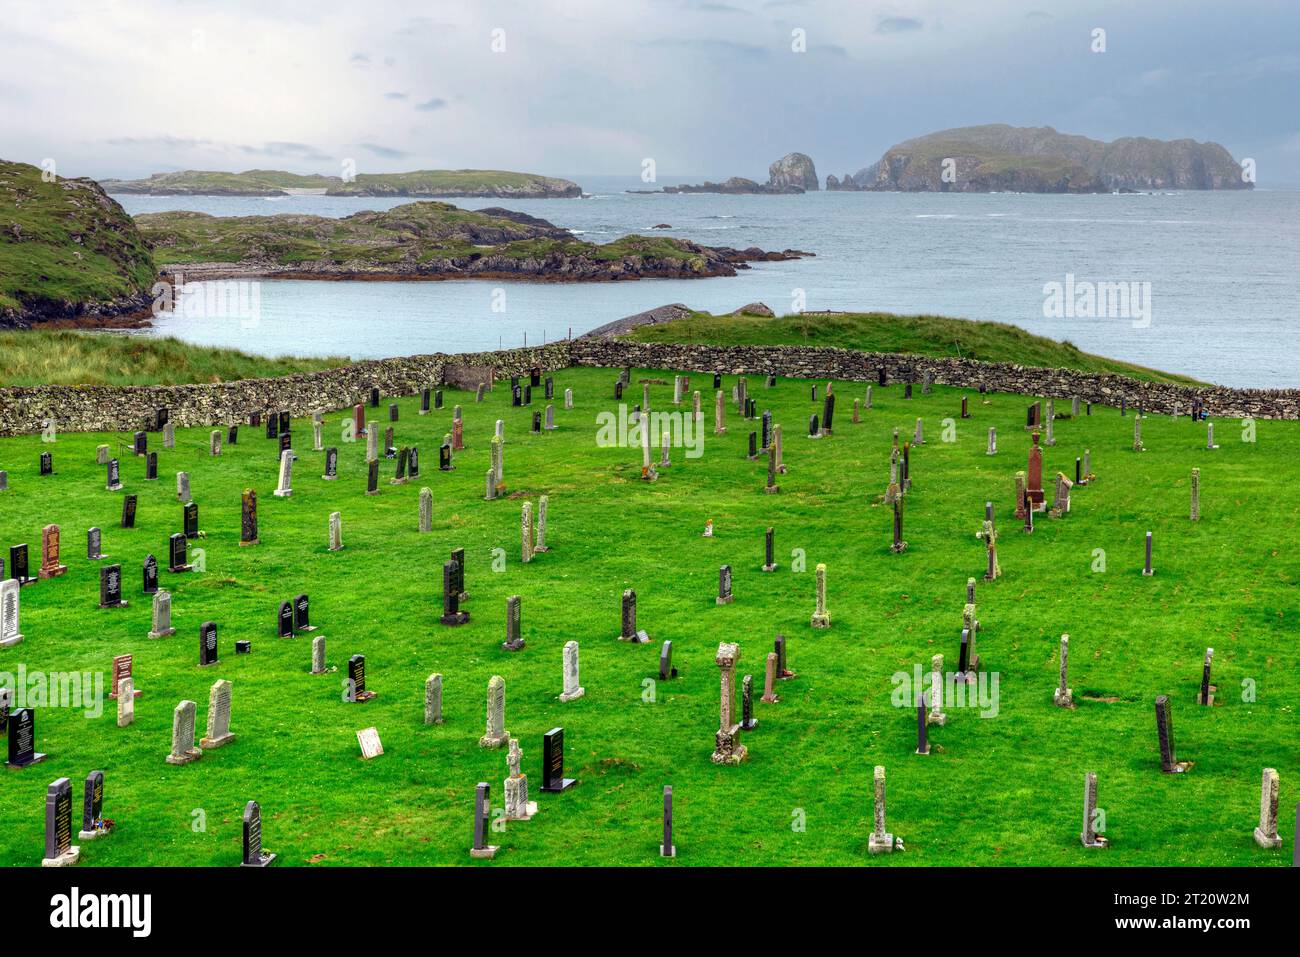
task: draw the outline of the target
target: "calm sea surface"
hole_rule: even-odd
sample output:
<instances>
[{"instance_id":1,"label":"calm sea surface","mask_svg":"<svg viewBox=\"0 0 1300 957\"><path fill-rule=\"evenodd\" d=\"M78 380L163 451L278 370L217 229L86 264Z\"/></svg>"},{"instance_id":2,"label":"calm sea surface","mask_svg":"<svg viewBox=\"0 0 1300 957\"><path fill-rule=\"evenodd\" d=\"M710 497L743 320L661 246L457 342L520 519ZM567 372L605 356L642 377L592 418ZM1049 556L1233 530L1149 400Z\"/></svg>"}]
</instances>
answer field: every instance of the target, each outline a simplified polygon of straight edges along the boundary
<instances>
[{"instance_id":1,"label":"calm sea surface","mask_svg":"<svg viewBox=\"0 0 1300 957\"><path fill-rule=\"evenodd\" d=\"M929 313L1012 323L1038 334L1068 340L1088 351L1229 385L1271 387L1300 385L1300 190L1083 196L829 193L790 196L632 195L623 190L645 188L638 180L573 176L593 197L580 200L456 201L469 208L503 205L555 222L599 243L668 223L663 233L713 245L809 250L816 258L780 263L760 263L732 278L579 284L504 283L488 281L390 283L287 281L261 283L258 318L167 316L141 335L166 335L268 355L346 355L356 358L490 349L555 340L670 301L720 313L759 299L781 314L804 308ZM155 197L117 196L129 213L191 208L217 215L261 215L290 212L334 216L398 205L402 200L308 196L281 198ZM1076 292L1082 283L1136 283L1138 296L1122 316L1044 316L1045 283L1067 284L1070 275Z\"/></svg>"}]
</instances>

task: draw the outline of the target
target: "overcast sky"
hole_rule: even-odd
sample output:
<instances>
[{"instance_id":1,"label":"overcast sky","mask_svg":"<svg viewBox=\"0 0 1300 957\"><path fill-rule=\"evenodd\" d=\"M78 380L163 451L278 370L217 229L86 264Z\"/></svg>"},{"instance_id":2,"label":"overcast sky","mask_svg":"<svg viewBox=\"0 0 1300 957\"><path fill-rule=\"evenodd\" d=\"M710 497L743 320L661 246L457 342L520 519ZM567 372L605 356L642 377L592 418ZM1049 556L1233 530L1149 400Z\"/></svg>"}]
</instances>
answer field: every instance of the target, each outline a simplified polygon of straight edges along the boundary
<instances>
[{"instance_id":1,"label":"overcast sky","mask_svg":"<svg viewBox=\"0 0 1300 957\"><path fill-rule=\"evenodd\" d=\"M274 168L338 174L346 158L362 172L471 167L515 169L560 175L639 174L643 158L655 159L660 180L741 175L765 180L768 162L792 150L810 153L821 176L857 171L899 140L949 127L995 122L1055 128L1103 139L1137 135L1219 141L1237 158L1256 159L1259 185L1300 185L1300 4L1294 2L1022 0L455 0L282 3L275 0L4 0L0 33L0 157L34 163L53 157L61 175L140 176L162 170ZM1105 29L1105 53L1092 52L1096 28ZM796 29L806 37L806 52L792 50Z\"/></svg>"}]
</instances>

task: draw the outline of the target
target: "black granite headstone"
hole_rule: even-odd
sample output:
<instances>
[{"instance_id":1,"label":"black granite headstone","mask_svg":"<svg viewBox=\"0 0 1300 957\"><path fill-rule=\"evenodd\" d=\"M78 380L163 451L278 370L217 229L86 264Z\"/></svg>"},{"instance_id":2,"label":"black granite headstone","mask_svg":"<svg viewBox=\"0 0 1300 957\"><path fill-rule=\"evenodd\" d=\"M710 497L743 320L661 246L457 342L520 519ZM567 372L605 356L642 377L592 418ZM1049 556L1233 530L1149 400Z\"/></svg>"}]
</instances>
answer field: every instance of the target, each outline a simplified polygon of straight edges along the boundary
<instances>
[{"instance_id":1,"label":"black granite headstone","mask_svg":"<svg viewBox=\"0 0 1300 957\"><path fill-rule=\"evenodd\" d=\"M174 573L186 572L191 570L191 566L188 562L188 540L185 535L179 533L169 536L169 572Z\"/></svg>"},{"instance_id":2,"label":"black granite headstone","mask_svg":"<svg viewBox=\"0 0 1300 957\"><path fill-rule=\"evenodd\" d=\"M282 638L292 637L294 632L294 616L292 602L285 601L280 604L278 612L278 636Z\"/></svg>"},{"instance_id":3,"label":"black granite headstone","mask_svg":"<svg viewBox=\"0 0 1300 957\"><path fill-rule=\"evenodd\" d=\"M558 727L545 733L543 739L542 792L561 792L577 783L575 779L564 778L564 728Z\"/></svg>"},{"instance_id":4,"label":"black granite headstone","mask_svg":"<svg viewBox=\"0 0 1300 957\"><path fill-rule=\"evenodd\" d=\"M102 823L102 810L104 791L104 773L99 770L94 770L86 777L84 785L82 831L89 832L95 832L101 829Z\"/></svg>"},{"instance_id":5,"label":"black granite headstone","mask_svg":"<svg viewBox=\"0 0 1300 957\"><path fill-rule=\"evenodd\" d=\"M52 459L52 454L48 452L41 452L40 459L39 472L40 476L49 476L53 474Z\"/></svg>"},{"instance_id":6,"label":"black granite headstone","mask_svg":"<svg viewBox=\"0 0 1300 957\"><path fill-rule=\"evenodd\" d=\"M123 499L123 503L120 523L120 527L124 529L130 529L134 528L137 508L137 496L134 494L127 494Z\"/></svg>"},{"instance_id":7,"label":"black granite headstone","mask_svg":"<svg viewBox=\"0 0 1300 957\"><path fill-rule=\"evenodd\" d=\"M100 608L109 608L126 607L128 603L122 599L121 564L113 564L102 567L100 571Z\"/></svg>"},{"instance_id":8,"label":"black granite headstone","mask_svg":"<svg viewBox=\"0 0 1300 957\"><path fill-rule=\"evenodd\" d=\"M208 621L201 624L199 639L200 644L199 651L199 665L204 667L219 663L217 625L212 621Z\"/></svg>"},{"instance_id":9,"label":"black granite headstone","mask_svg":"<svg viewBox=\"0 0 1300 957\"><path fill-rule=\"evenodd\" d=\"M304 593L297 596L294 601L294 630L300 632L307 632L314 631L315 627L310 623L310 603L308 594Z\"/></svg>"},{"instance_id":10,"label":"black granite headstone","mask_svg":"<svg viewBox=\"0 0 1300 957\"><path fill-rule=\"evenodd\" d=\"M143 564L143 593L149 595L157 593L158 589L158 564L156 559L152 554L148 554Z\"/></svg>"},{"instance_id":11,"label":"black granite headstone","mask_svg":"<svg viewBox=\"0 0 1300 957\"><path fill-rule=\"evenodd\" d=\"M29 707L13 711L8 722L8 768L19 768L43 761L47 755L35 751L34 712Z\"/></svg>"},{"instance_id":12,"label":"black granite headstone","mask_svg":"<svg viewBox=\"0 0 1300 957\"><path fill-rule=\"evenodd\" d=\"M198 508L197 503L190 501L183 506L183 533L188 540L199 537Z\"/></svg>"},{"instance_id":13,"label":"black granite headstone","mask_svg":"<svg viewBox=\"0 0 1300 957\"><path fill-rule=\"evenodd\" d=\"M149 452L146 458L146 469L145 480L150 481L157 480L158 474L158 460L156 452Z\"/></svg>"},{"instance_id":14,"label":"black granite headstone","mask_svg":"<svg viewBox=\"0 0 1300 957\"><path fill-rule=\"evenodd\" d=\"M48 786L46 798L45 831L45 859L53 860L70 851L72 845L71 816L72 801L70 780L66 777L61 777Z\"/></svg>"},{"instance_id":15,"label":"black granite headstone","mask_svg":"<svg viewBox=\"0 0 1300 957\"><path fill-rule=\"evenodd\" d=\"M266 867L276 859L277 854L264 852L262 848L262 831L260 807L256 801L248 801L243 816L243 850L241 867Z\"/></svg>"}]
</instances>

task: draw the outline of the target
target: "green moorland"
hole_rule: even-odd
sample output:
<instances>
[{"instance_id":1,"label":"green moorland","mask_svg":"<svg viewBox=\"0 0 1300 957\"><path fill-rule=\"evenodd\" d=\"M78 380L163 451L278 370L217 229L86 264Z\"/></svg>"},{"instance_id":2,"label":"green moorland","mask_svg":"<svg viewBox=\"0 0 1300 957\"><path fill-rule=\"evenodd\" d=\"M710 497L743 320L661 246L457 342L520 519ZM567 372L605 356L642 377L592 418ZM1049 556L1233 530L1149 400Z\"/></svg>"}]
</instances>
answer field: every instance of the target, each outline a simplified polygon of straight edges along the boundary
<instances>
[{"instance_id":1,"label":"green moorland","mask_svg":"<svg viewBox=\"0 0 1300 957\"><path fill-rule=\"evenodd\" d=\"M1063 368L1095 373L1123 375L1140 380L1194 386L1205 384L1193 379L1083 352L1071 343L1039 336L1010 324L935 316L914 316L885 313L806 313L775 317L736 314L717 316L700 312L661 324L640 326L623 337L638 341L726 345L802 345L942 357L959 357L989 362L1008 362L1032 367Z\"/></svg>"},{"instance_id":2,"label":"green moorland","mask_svg":"<svg viewBox=\"0 0 1300 957\"><path fill-rule=\"evenodd\" d=\"M136 217L141 233L152 244L159 267L199 263L269 263L283 267L317 264L326 268L411 267L459 258L494 256L515 259L542 259L548 256L580 257L600 261L612 261L633 255L704 269L708 259L698 248L671 238L630 235L600 246L580 240L562 229L530 217L510 217L463 209L444 203L425 201L407 204L383 211L367 211L340 218L292 214L243 217L217 217L204 213L181 211L146 214Z\"/></svg>"},{"instance_id":3,"label":"green moorland","mask_svg":"<svg viewBox=\"0 0 1300 957\"><path fill-rule=\"evenodd\" d=\"M490 865L1286 865L1291 829L1283 811L1284 851L1264 852L1253 843L1262 767L1281 770L1283 808L1294 803L1299 682L1292 660L1300 563L1294 547L1300 500L1286 476L1300 454L1300 423L1260 421L1255 443L1232 421L1216 421L1217 451L1205 449L1205 425L1151 415L1144 423L1145 454L1132 452L1132 418L1107 407L1059 423L1045 462L1050 476L1090 448L1097 482L1074 490L1072 513L1023 534L1012 514L1012 473L1025 467L1024 396L988 395L945 443L942 420L956 417L962 391L940 387L906 401L900 387L874 388L874 406L854 425L850 405L865 385L838 383L834 436L811 442L800 427L815 410L806 381L750 379L751 394L787 428L780 495L763 494L765 464L744 458L750 428L729 405L727 435L713 436L711 380L695 373L707 414L702 458L687 459L679 447L657 483L640 482L637 450L597 444L597 414L613 409L614 370L574 369L555 373L556 395L574 389L574 410L557 400L557 431L534 435L501 384L478 405L471 393L448 391L445 408L420 418L417 398L401 398L396 440L422 448L423 476L401 485L365 496L364 445L341 443L342 411L326 415L326 444L340 446L339 481L325 482L307 419L293 421L299 454L292 498L273 498L277 445L249 426L219 459L207 456L207 428L178 429L175 450L160 448L160 480L148 483L120 433L1 439L0 545L29 542L37 564L42 525L61 525L67 575L22 589L22 644L0 651L0 672L108 672L113 655L132 652L139 697L133 726L71 707L36 708L38 766L8 771L0 800L0 863L33 866L41 859L45 786L60 775L73 779L77 815L84 775L102 768L113 835L82 846L82 865L233 865L240 857L240 812L250 798L262 802L265 843L282 866L468 864L475 783L487 781L500 808L506 753L479 748L489 676L506 678L506 728L521 741L537 816L490 837L504 849ZM936 652L955 668L967 576L982 575L986 552L975 536L988 500L996 507L1003 578L978 585L981 657L999 682L995 715L949 703L947 726L930 728L932 755L915 755L915 712L892 704L893 675L926 666ZM718 717L717 643L740 642L740 671L757 679L776 633L786 634L796 679L779 684L780 703L759 703L744 765L720 768L709 761ZM172 475L188 470L200 512L204 572L160 576L174 596L175 637L149 641L150 603L138 584L146 552L166 562L167 538L182 525ZM195 699L202 735L209 688L219 677L233 681L233 743L183 768L166 764L175 704ZM881 505L893 429L909 434L920 416L928 443L913 452L903 554L890 553L890 511ZM310 636L275 638L277 604L305 591L336 674L310 675ZM455 546L466 548L469 625L441 626L441 564ZM98 609L99 564L83 557L88 526L104 528L104 552L123 566L128 609ZM873 764L888 768L888 825L907 851L868 858ZM581 783L560 795L540 793L541 734L566 728L566 773ZM1189 774L1160 773L1152 700L1171 696L1178 758L1196 762ZM549 552L520 563L520 506L549 494ZM1109 850L1079 846L1082 778L1097 771ZM117 528L123 492L107 492L94 447L107 442L121 458L125 491L140 496L136 529ZM505 419L507 500L482 500L493 422ZM581 642L583 699L560 704L562 644ZM620 593L635 587L648 646L618 642ZM1070 633L1074 712L1053 707L1059 635ZM349 655L365 653L372 702L347 705L340 696ZM677 859L657 856L663 785L675 786ZM261 545L238 548L241 490L259 491ZM435 451L461 404L467 447L443 474ZM522 595L524 651L502 651L507 597ZM422 724L424 679L444 674L444 725ZM207 619L219 624L220 665L196 668L198 627ZM827 564L830 630L812 630L815 564ZM1216 707L1194 704L1205 646L1215 647ZM673 640L679 677L653 685L661 641ZM363 762L355 732L377 727L386 753ZM416 531L420 486L434 490L433 532ZM762 574L764 527L775 526L779 571ZM716 606L718 567L733 566L735 602ZM1189 474L1200 467L1202 520L1188 521ZM327 516L341 511L345 549L327 551ZM1143 535L1155 532L1155 576L1142 576ZM651 385L652 409L669 408L671 384ZM56 475L37 477L40 452L52 452ZM998 456L985 457L987 427L1000 430ZM236 640L251 640L252 654L235 656Z\"/></svg>"},{"instance_id":4,"label":"green moorland","mask_svg":"<svg viewBox=\"0 0 1300 957\"><path fill-rule=\"evenodd\" d=\"M0 325L8 314L47 312L56 314L64 307L110 305L147 294L157 275L149 247L140 237L130 217L89 179L65 179L45 183L38 167L0 160L0 303Z\"/></svg>"},{"instance_id":5,"label":"green moorland","mask_svg":"<svg viewBox=\"0 0 1300 957\"><path fill-rule=\"evenodd\" d=\"M171 337L149 337L110 333L90 333L62 330L0 331L0 386L72 385L109 386L157 384L166 385L262 378L316 371L348 363L348 358L266 358L231 349L196 346Z\"/></svg>"}]
</instances>

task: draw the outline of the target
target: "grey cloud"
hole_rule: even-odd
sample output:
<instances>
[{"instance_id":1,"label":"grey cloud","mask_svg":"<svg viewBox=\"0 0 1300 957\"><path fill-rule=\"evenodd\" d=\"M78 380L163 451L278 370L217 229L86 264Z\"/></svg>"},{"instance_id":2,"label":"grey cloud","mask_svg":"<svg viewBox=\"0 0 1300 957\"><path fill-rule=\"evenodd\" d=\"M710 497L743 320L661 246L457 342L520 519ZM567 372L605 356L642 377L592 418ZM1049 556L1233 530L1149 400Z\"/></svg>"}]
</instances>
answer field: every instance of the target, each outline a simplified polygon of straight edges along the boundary
<instances>
[{"instance_id":1,"label":"grey cloud","mask_svg":"<svg viewBox=\"0 0 1300 957\"><path fill-rule=\"evenodd\" d=\"M360 143L361 147L374 155L388 159L400 159L408 157L410 154L404 151L400 150L380 144L370 143Z\"/></svg>"},{"instance_id":2,"label":"grey cloud","mask_svg":"<svg viewBox=\"0 0 1300 957\"><path fill-rule=\"evenodd\" d=\"M433 112L444 108L450 105L444 98L435 97L418 104L414 107L417 111L426 112Z\"/></svg>"},{"instance_id":3,"label":"grey cloud","mask_svg":"<svg viewBox=\"0 0 1300 957\"><path fill-rule=\"evenodd\" d=\"M877 23L877 33L887 34L919 31L923 29L923 23L919 19L907 17L884 17Z\"/></svg>"}]
</instances>

